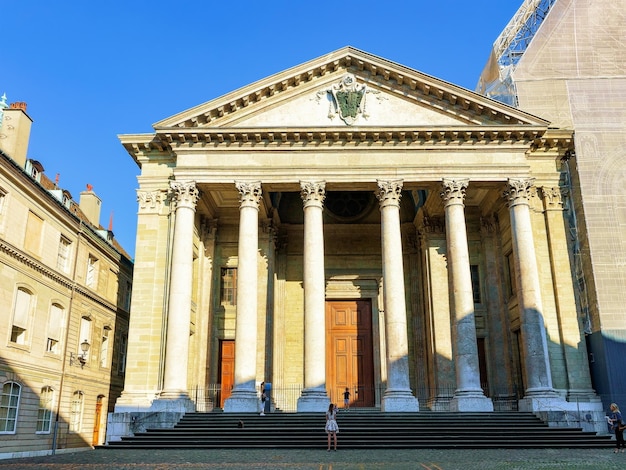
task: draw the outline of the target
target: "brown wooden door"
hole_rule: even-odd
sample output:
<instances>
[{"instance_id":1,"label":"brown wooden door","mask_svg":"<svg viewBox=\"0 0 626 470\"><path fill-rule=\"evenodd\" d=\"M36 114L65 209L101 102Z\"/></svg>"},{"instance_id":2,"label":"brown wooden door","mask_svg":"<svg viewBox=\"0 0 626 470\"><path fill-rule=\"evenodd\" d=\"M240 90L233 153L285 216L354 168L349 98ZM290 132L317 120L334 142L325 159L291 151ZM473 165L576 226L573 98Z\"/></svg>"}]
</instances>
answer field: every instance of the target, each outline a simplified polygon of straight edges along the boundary
<instances>
[{"instance_id":1,"label":"brown wooden door","mask_svg":"<svg viewBox=\"0 0 626 470\"><path fill-rule=\"evenodd\" d=\"M327 388L332 402L337 403L340 409L343 405L343 394L347 386L350 392L350 407L372 407L375 402L373 370L372 324L371 305L368 300L353 300L351 301L330 301L326 302L327 365Z\"/></svg>"},{"instance_id":2,"label":"brown wooden door","mask_svg":"<svg viewBox=\"0 0 626 470\"><path fill-rule=\"evenodd\" d=\"M220 380L221 388L220 393L219 406L223 409L225 400L230 396L234 383L235 346L235 340L222 340L220 344Z\"/></svg>"},{"instance_id":3,"label":"brown wooden door","mask_svg":"<svg viewBox=\"0 0 626 470\"><path fill-rule=\"evenodd\" d=\"M99 439L101 419L102 407L102 403L103 397L98 395L97 400L95 414L94 422L94 426L92 440L92 445L96 446L100 444Z\"/></svg>"}]
</instances>

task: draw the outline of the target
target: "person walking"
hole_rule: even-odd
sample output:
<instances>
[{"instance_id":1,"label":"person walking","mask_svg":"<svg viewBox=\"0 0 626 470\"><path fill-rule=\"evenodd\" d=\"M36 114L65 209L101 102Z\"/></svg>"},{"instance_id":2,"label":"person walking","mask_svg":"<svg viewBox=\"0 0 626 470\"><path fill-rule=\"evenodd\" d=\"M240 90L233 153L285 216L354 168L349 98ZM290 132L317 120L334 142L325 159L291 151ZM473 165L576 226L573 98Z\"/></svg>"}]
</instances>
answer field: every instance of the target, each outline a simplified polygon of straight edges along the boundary
<instances>
[{"instance_id":1,"label":"person walking","mask_svg":"<svg viewBox=\"0 0 626 470\"><path fill-rule=\"evenodd\" d=\"M611 413L609 418L612 428L615 432L616 440L616 447L614 453L620 452L624 453L626 446L624 439L624 431L626 428L622 420L622 416L618 406L616 403L612 403L610 406Z\"/></svg>"},{"instance_id":2,"label":"person walking","mask_svg":"<svg viewBox=\"0 0 626 470\"><path fill-rule=\"evenodd\" d=\"M336 419L337 409L335 404L331 403L330 402L328 410L326 413L326 421L325 430L327 434L327 451L330 452L331 448L331 437L334 442L334 450L337 451L337 433L339 432L339 428Z\"/></svg>"}]
</instances>

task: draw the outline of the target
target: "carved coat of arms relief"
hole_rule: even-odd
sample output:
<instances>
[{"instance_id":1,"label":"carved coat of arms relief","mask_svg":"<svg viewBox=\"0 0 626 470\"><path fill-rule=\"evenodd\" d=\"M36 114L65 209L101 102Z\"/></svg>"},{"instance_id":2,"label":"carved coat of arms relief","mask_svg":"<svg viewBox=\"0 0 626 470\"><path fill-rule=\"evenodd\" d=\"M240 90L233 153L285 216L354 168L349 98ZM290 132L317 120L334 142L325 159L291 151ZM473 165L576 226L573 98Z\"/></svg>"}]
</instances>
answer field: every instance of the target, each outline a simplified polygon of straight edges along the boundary
<instances>
[{"instance_id":1,"label":"carved coat of arms relief","mask_svg":"<svg viewBox=\"0 0 626 470\"><path fill-rule=\"evenodd\" d=\"M361 115L365 120L369 117L367 113L366 106L367 95L373 93L380 93L379 91L370 89L364 84L359 84L353 74L346 74L336 83L332 84L330 88L316 92L318 101L325 95L329 102L328 118L332 120L337 115L348 125L352 125Z\"/></svg>"}]
</instances>

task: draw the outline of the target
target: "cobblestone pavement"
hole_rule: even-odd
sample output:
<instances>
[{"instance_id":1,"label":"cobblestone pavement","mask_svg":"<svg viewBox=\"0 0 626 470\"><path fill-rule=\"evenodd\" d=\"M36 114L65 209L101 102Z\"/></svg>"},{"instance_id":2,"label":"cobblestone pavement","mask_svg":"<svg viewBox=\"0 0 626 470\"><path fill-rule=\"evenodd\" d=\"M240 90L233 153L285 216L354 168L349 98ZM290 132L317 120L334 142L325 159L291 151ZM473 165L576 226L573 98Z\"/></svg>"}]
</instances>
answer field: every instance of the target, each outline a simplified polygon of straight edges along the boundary
<instances>
[{"instance_id":1,"label":"cobblestone pavement","mask_svg":"<svg viewBox=\"0 0 626 470\"><path fill-rule=\"evenodd\" d=\"M71 453L58 453L53 456L0 460L0 469L22 470L31 469L72 470L129 469L140 470L199 469L254 470L258 469L339 470L486 470L534 470L563 469L606 470L626 467L626 453L615 454L612 449L530 449L458 450L379 450L340 450L328 453L324 450L245 449L225 450L142 450L120 449L98 449Z\"/></svg>"}]
</instances>

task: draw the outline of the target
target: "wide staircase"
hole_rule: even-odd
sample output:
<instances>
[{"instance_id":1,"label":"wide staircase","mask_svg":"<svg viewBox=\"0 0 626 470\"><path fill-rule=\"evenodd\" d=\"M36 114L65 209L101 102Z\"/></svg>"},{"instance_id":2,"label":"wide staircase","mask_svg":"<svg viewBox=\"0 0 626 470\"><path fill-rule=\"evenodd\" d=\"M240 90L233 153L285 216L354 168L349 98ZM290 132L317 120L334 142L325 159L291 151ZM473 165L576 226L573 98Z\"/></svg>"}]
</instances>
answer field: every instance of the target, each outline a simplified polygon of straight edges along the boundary
<instances>
[{"instance_id":1,"label":"wide staircase","mask_svg":"<svg viewBox=\"0 0 626 470\"><path fill-rule=\"evenodd\" d=\"M415 413L382 413L378 411L349 410L340 412L337 419L340 429L338 436L339 447L343 449L399 448L463 448L467 449L494 448L601 448L614 446L609 436L584 431L580 428L562 428L550 427L531 413L512 412L470 413L421 412ZM187 413L173 429L151 429L109 444L103 448L164 449L209 448L263 448L326 449L325 418L324 413L276 413L263 416L247 413L213 413Z\"/></svg>"}]
</instances>

